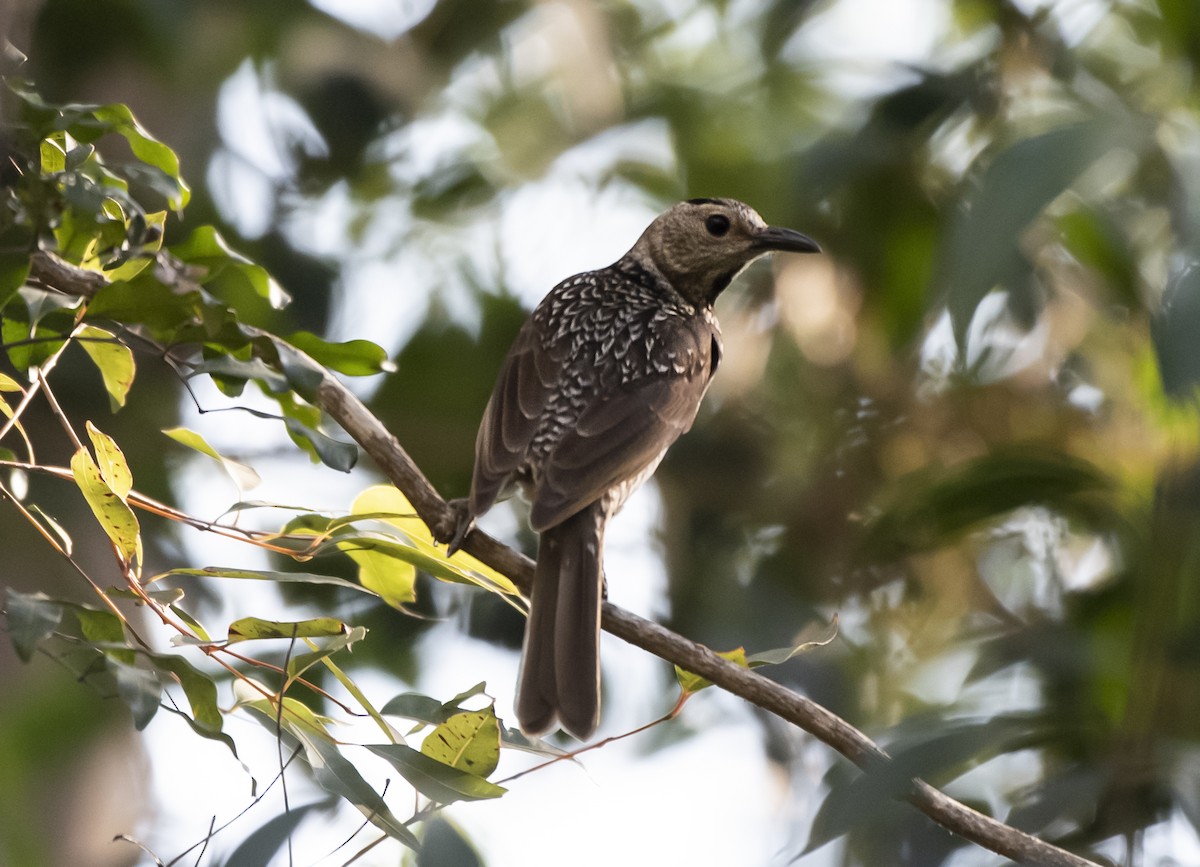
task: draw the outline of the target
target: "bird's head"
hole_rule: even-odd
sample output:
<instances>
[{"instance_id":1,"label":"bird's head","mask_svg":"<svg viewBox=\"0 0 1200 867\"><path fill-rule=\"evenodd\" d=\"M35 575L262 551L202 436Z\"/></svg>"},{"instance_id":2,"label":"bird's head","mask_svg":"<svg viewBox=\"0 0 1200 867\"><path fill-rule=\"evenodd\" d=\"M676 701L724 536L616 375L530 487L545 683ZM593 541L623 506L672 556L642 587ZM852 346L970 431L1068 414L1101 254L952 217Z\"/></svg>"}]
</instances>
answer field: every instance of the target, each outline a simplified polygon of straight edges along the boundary
<instances>
[{"instance_id":1,"label":"bird's head","mask_svg":"<svg viewBox=\"0 0 1200 867\"><path fill-rule=\"evenodd\" d=\"M774 251L805 253L821 252L818 244L806 235L790 229L768 226L753 209L741 202L730 199L696 198L677 204L656 218L644 232L628 255L650 265L667 279L686 300L698 306L711 305L737 274L751 262L764 254Z\"/></svg>"}]
</instances>

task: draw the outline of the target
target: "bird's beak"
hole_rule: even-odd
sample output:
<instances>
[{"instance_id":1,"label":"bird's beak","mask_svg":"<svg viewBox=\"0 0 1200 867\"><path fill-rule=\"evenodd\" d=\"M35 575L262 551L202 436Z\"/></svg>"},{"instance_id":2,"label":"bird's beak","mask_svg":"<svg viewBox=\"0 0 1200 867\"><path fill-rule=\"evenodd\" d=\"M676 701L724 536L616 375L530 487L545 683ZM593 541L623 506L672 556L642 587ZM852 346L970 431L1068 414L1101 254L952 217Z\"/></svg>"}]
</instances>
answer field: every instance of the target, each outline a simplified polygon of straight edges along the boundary
<instances>
[{"instance_id":1,"label":"bird's beak","mask_svg":"<svg viewBox=\"0 0 1200 867\"><path fill-rule=\"evenodd\" d=\"M800 253L820 253L821 249L817 242L802 233L787 228L768 226L756 235L755 240L756 246L769 251L780 251Z\"/></svg>"}]
</instances>

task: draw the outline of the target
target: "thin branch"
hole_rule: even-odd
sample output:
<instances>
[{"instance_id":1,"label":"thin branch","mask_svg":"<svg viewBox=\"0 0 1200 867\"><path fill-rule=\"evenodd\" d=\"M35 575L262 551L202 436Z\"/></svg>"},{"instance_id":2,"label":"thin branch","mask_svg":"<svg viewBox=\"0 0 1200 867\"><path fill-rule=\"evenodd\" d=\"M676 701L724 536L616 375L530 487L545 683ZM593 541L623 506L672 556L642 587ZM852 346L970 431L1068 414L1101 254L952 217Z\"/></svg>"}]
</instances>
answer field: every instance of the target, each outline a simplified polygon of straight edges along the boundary
<instances>
[{"instance_id":1,"label":"thin branch","mask_svg":"<svg viewBox=\"0 0 1200 867\"><path fill-rule=\"evenodd\" d=\"M708 648L606 601L601 615L604 630L671 663L708 679L714 684L803 729L844 756L868 774L883 771L891 764L890 756L861 731L817 703L761 675L726 660ZM316 393L316 402L367 452L387 478L403 492L438 540L448 540L454 533L456 514L419 469L400 443L351 391L326 370ZM920 779L914 779L904 798L938 824L961 837L1022 864L1050 867L1098 867L1094 863L971 809ZM528 590L532 582L533 561L476 528L467 535L461 548ZM90 297L99 289L93 272L82 271L39 251L33 258L31 273L42 282L68 294Z\"/></svg>"}]
</instances>

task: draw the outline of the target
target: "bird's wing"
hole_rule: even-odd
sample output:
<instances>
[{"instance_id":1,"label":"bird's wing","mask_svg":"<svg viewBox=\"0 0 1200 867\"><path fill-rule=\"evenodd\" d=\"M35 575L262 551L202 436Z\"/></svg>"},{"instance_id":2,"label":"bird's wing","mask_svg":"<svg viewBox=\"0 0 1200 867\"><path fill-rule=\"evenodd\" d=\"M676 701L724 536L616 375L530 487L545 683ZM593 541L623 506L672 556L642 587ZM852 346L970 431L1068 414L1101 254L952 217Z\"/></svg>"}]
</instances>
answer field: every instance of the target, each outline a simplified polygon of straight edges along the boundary
<instances>
[{"instance_id":1,"label":"bird's wing","mask_svg":"<svg viewBox=\"0 0 1200 867\"><path fill-rule=\"evenodd\" d=\"M541 416L559 380L563 364L562 354L543 349L535 324L531 318L518 334L501 369L478 430L470 503L473 516L484 513L512 481L534 435Z\"/></svg>"},{"instance_id":2,"label":"bird's wing","mask_svg":"<svg viewBox=\"0 0 1200 867\"><path fill-rule=\"evenodd\" d=\"M656 373L601 394L584 410L573 428L562 437L545 464L532 505L530 523L537 532L556 525L595 501L620 482L636 480L655 465L666 449L691 426L710 380L719 349L716 334L706 326L691 324L679 327L673 344L683 356L690 347L690 362L680 370Z\"/></svg>"}]
</instances>

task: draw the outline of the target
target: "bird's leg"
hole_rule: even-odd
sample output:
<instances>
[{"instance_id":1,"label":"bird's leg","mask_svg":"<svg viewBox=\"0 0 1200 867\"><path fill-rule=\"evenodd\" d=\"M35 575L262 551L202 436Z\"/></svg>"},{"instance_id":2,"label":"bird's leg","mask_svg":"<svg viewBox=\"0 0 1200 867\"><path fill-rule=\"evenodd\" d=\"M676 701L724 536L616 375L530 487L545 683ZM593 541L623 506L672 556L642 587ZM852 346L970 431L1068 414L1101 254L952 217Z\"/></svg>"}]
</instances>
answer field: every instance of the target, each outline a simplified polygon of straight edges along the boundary
<instances>
[{"instance_id":1,"label":"bird's leg","mask_svg":"<svg viewBox=\"0 0 1200 867\"><path fill-rule=\"evenodd\" d=\"M438 541L447 543L447 557L451 556L458 551L474 524L474 518L470 512L468 498L457 498L447 502L453 514L450 520L443 523L438 534Z\"/></svg>"}]
</instances>

